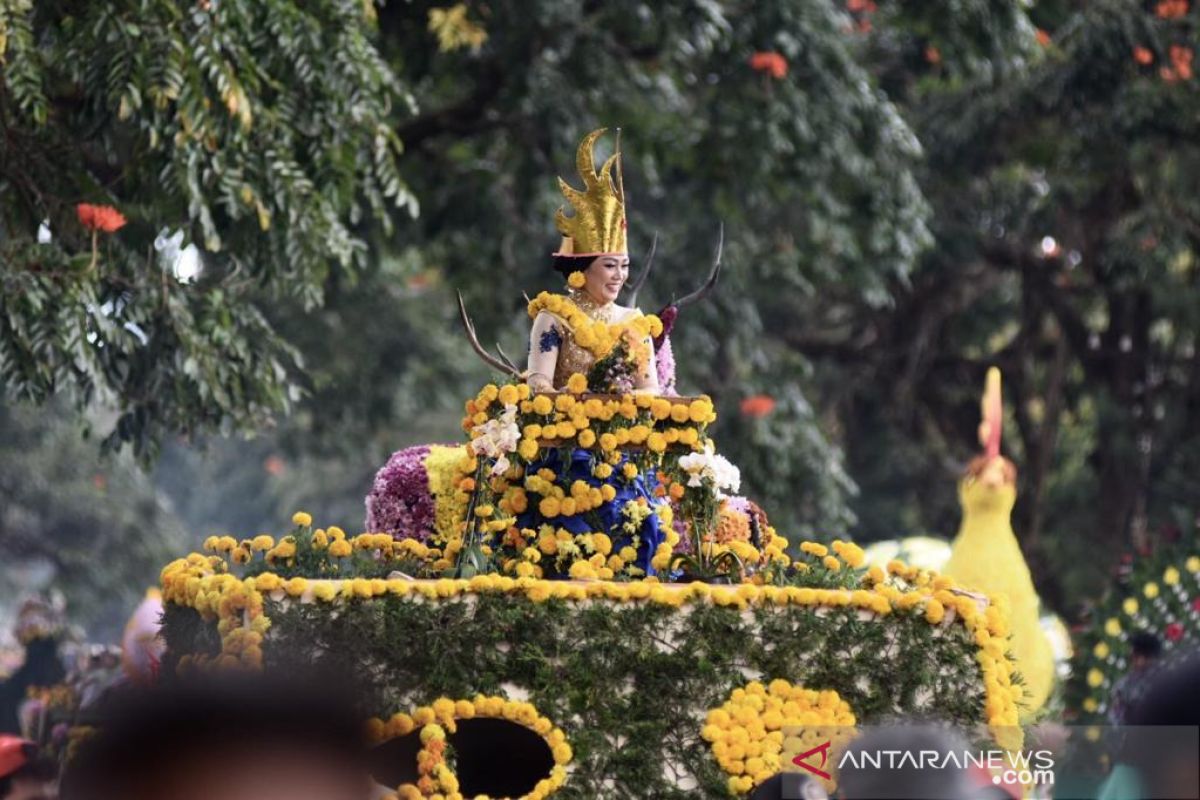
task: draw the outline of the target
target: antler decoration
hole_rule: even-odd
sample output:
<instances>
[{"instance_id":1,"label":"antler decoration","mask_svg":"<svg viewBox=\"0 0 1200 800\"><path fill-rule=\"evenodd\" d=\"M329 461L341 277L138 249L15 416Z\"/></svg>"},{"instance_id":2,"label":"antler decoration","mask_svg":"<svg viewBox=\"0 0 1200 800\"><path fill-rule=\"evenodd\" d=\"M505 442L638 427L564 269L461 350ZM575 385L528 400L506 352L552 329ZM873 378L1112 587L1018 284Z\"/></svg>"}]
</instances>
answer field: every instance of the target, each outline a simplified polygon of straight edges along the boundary
<instances>
[{"instance_id":1,"label":"antler decoration","mask_svg":"<svg viewBox=\"0 0 1200 800\"><path fill-rule=\"evenodd\" d=\"M981 404L982 417L978 431L980 445L984 448L985 456L990 460L1000 455L1003 410L1001 384L1001 371L995 367L990 367L987 373L984 393Z\"/></svg>"},{"instance_id":2,"label":"antler decoration","mask_svg":"<svg viewBox=\"0 0 1200 800\"><path fill-rule=\"evenodd\" d=\"M526 376L525 372L519 369L497 344L498 357L492 355L479 343L474 326L467 312L461 292L456 292L460 311L460 318L469 340L473 348L483 361L496 370L510 375L523 381Z\"/></svg>"},{"instance_id":3,"label":"antler decoration","mask_svg":"<svg viewBox=\"0 0 1200 800\"><path fill-rule=\"evenodd\" d=\"M638 295L649 275L651 271L653 261L656 251L658 234L656 230L653 237L651 246L645 258L645 263L636 279L630 287L631 293L628 301L629 307L636 307Z\"/></svg>"},{"instance_id":4,"label":"antler decoration","mask_svg":"<svg viewBox=\"0 0 1200 800\"><path fill-rule=\"evenodd\" d=\"M719 236L714 259L710 272L705 282L701 287L678 300L674 305L682 307L702 299L710 293L717 283L721 268L721 261L723 250L723 222L719 228Z\"/></svg>"}]
</instances>

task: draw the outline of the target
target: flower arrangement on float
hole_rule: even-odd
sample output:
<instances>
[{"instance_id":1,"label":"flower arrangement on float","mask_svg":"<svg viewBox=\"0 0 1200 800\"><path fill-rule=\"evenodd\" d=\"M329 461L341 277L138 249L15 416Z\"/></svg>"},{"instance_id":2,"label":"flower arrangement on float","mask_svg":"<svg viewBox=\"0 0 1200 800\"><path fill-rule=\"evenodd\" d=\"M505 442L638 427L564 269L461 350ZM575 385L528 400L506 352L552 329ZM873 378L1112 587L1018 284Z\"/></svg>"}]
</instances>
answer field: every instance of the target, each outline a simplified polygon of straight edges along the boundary
<instances>
[{"instance_id":1,"label":"flower arrangement on float","mask_svg":"<svg viewBox=\"0 0 1200 800\"><path fill-rule=\"evenodd\" d=\"M457 506L467 510L458 530L443 532L437 539L461 578L492 570L521 577L568 576L579 579L637 579L646 573L633 563L637 550L637 531L647 515L656 514L667 534L650 559L655 570L685 573L691 577L746 576L768 566L787 567L786 540L754 521L743 538L719 534L727 492L736 492L741 479L736 468L716 452L705 429L716 418L710 398L669 398L640 394L589 393L589 377L576 373L567 381L567 392L536 394L525 384L488 385L466 404L462 426L472 439L450 483L458 489ZM630 533L625 545L617 548L601 524L581 534L553 524L557 518L584 516L614 499L619 485L650 475L656 503L641 497L622 505L623 528ZM588 458L589 479L574 478L544 465L550 452L557 451L559 464L568 464L582 452ZM534 506L542 522L535 529L519 525L520 516Z\"/></svg>"},{"instance_id":2,"label":"flower arrangement on float","mask_svg":"<svg viewBox=\"0 0 1200 800\"><path fill-rule=\"evenodd\" d=\"M1112 701L1111 695L1116 683L1128 672L1132 653L1130 638L1136 633L1147 633L1157 638L1165 650L1196 642L1200 637L1200 554L1184 546L1168 546L1140 557L1126 556L1119 585L1092 611L1090 624L1076 635L1077 648L1066 698L1068 710L1084 723L1104 723Z\"/></svg>"},{"instance_id":3,"label":"flower arrangement on float","mask_svg":"<svg viewBox=\"0 0 1200 800\"><path fill-rule=\"evenodd\" d=\"M482 695L504 703L529 703L539 718L552 719L573 751L570 769L543 776L542 790L593 797L607 750L589 727L628 714L633 728L692 717L707 719L689 734L627 743L645 759L684 758L702 796L744 795L768 776L775 745L756 740L757 756L743 756L712 728L724 718L705 714L737 700L736 689L757 692L754 680L782 691L780 680L827 698L836 694L838 719L868 721L893 713L933 713L963 723L986 723L1002 746L1018 747L1017 708L1022 689L1007 654L1004 608L958 588L948 578L896 562L863 570L863 551L851 542L801 543L795 559L775 583L673 584L651 577L635 580L550 580L491 572L464 578L409 579L409 572L434 563L450 564L443 549L378 533L349 535L335 526L315 528L309 514L297 513L292 530L282 536L208 537L205 550L169 564L163 571L165 669L182 672L219 667L284 669L296 650L306 659L344 661L344 667L380 673L379 709L412 709L371 722L373 734L398 735L407 713L417 731L435 723L451 734L440 698ZM453 753L428 746L423 742L426 783L396 790L399 798L452 793ZM813 641L862 655L831 665L814 658ZM739 724L771 734L777 721L769 703ZM880 652L886 652L898 670L889 683L877 683L873 665ZM671 676L671 684L640 685L658 669ZM627 685L629 689L608 695L608 685ZM506 654L519 643L521 658Z\"/></svg>"}]
</instances>

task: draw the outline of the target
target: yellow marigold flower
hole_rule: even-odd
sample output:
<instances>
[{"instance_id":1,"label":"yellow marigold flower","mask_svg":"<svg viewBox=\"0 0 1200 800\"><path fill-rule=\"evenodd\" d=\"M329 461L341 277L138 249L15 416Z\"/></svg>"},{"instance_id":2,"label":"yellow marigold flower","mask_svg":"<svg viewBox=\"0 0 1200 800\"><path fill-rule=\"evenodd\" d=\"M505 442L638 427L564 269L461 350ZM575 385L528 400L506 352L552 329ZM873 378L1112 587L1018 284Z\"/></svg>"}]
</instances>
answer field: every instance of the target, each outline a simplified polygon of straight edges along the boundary
<instances>
[{"instance_id":1,"label":"yellow marigold flower","mask_svg":"<svg viewBox=\"0 0 1200 800\"><path fill-rule=\"evenodd\" d=\"M214 552L218 550L219 546L219 537L213 535L206 537L201 548L207 551Z\"/></svg>"},{"instance_id":2,"label":"yellow marigold flower","mask_svg":"<svg viewBox=\"0 0 1200 800\"><path fill-rule=\"evenodd\" d=\"M815 556L821 558L825 557L828 553L828 549L823 544L807 541L801 543L800 547L801 551Z\"/></svg>"},{"instance_id":3,"label":"yellow marigold flower","mask_svg":"<svg viewBox=\"0 0 1200 800\"><path fill-rule=\"evenodd\" d=\"M446 736L444 729L439 725L432 723L423 725L420 735L421 744L427 744L433 741L445 740ZM419 711L424 711L429 709L419 709ZM430 715L432 715L432 711L429 711Z\"/></svg>"},{"instance_id":4,"label":"yellow marigold flower","mask_svg":"<svg viewBox=\"0 0 1200 800\"><path fill-rule=\"evenodd\" d=\"M1084 710L1090 713L1095 713L1099 707L1098 703L1095 698L1089 697L1084 700L1083 705Z\"/></svg>"},{"instance_id":5,"label":"yellow marigold flower","mask_svg":"<svg viewBox=\"0 0 1200 800\"><path fill-rule=\"evenodd\" d=\"M886 577L882 569L877 566L872 566L867 573L867 578L874 583L882 583L885 581Z\"/></svg>"},{"instance_id":6,"label":"yellow marigold flower","mask_svg":"<svg viewBox=\"0 0 1200 800\"><path fill-rule=\"evenodd\" d=\"M599 443L602 450L608 452L614 451L618 446L618 438L612 433L605 433L600 435L599 439Z\"/></svg>"},{"instance_id":7,"label":"yellow marigold flower","mask_svg":"<svg viewBox=\"0 0 1200 800\"><path fill-rule=\"evenodd\" d=\"M352 552L352 548L350 543L344 539L337 539L329 544L328 551L330 556L334 558L341 558L348 557Z\"/></svg>"},{"instance_id":8,"label":"yellow marigold flower","mask_svg":"<svg viewBox=\"0 0 1200 800\"><path fill-rule=\"evenodd\" d=\"M608 535L600 532L592 534L592 541L596 552L606 556L612 551L612 541Z\"/></svg>"},{"instance_id":9,"label":"yellow marigold flower","mask_svg":"<svg viewBox=\"0 0 1200 800\"><path fill-rule=\"evenodd\" d=\"M323 530L319 529L313 533L311 540L313 547L317 549L323 549L328 546L329 541L326 532Z\"/></svg>"},{"instance_id":10,"label":"yellow marigold flower","mask_svg":"<svg viewBox=\"0 0 1200 800\"><path fill-rule=\"evenodd\" d=\"M233 549L238 546L238 542L231 536L225 535L218 538L216 545L217 545L216 549L223 552L232 552Z\"/></svg>"},{"instance_id":11,"label":"yellow marigold flower","mask_svg":"<svg viewBox=\"0 0 1200 800\"><path fill-rule=\"evenodd\" d=\"M546 395L538 395L532 400L534 413L544 416L549 414L553 411L554 407L553 401Z\"/></svg>"},{"instance_id":12,"label":"yellow marigold flower","mask_svg":"<svg viewBox=\"0 0 1200 800\"><path fill-rule=\"evenodd\" d=\"M711 402L703 399L698 399L691 402L689 406L689 417L692 422L697 423L706 422L713 410Z\"/></svg>"},{"instance_id":13,"label":"yellow marigold flower","mask_svg":"<svg viewBox=\"0 0 1200 800\"><path fill-rule=\"evenodd\" d=\"M583 272L578 270L575 270L570 273L567 279L567 285L574 289L582 289L586 284L586 278Z\"/></svg>"},{"instance_id":14,"label":"yellow marigold flower","mask_svg":"<svg viewBox=\"0 0 1200 800\"><path fill-rule=\"evenodd\" d=\"M330 526L328 529L328 534L332 540L341 540L345 538L345 534L344 530L337 526Z\"/></svg>"},{"instance_id":15,"label":"yellow marigold flower","mask_svg":"<svg viewBox=\"0 0 1200 800\"><path fill-rule=\"evenodd\" d=\"M560 501L554 497L545 497L540 500L538 507L539 513L544 517L549 518L553 518L559 515L560 511Z\"/></svg>"},{"instance_id":16,"label":"yellow marigold flower","mask_svg":"<svg viewBox=\"0 0 1200 800\"><path fill-rule=\"evenodd\" d=\"M690 410L688 404L679 403L672 406L670 413L670 418L677 423L684 423L689 421L690 417Z\"/></svg>"},{"instance_id":17,"label":"yellow marigold flower","mask_svg":"<svg viewBox=\"0 0 1200 800\"><path fill-rule=\"evenodd\" d=\"M1143 593L1146 598L1151 599L1158 597L1159 593L1159 586L1154 582L1147 582L1143 588Z\"/></svg>"},{"instance_id":18,"label":"yellow marigold flower","mask_svg":"<svg viewBox=\"0 0 1200 800\"><path fill-rule=\"evenodd\" d=\"M1194 573L1200 572L1200 556L1190 556L1185 562L1185 566L1188 571Z\"/></svg>"},{"instance_id":19,"label":"yellow marigold flower","mask_svg":"<svg viewBox=\"0 0 1200 800\"><path fill-rule=\"evenodd\" d=\"M925 619L931 624L938 624L943 621L945 610L942 604L937 600L931 598L926 605L925 614Z\"/></svg>"},{"instance_id":20,"label":"yellow marigold flower","mask_svg":"<svg viewBox=\"0 0 1200 800\"><path fill-rule=\"evenodd\" d=\"M596 572L592 565L586 561L580 560L572 564L569 570L569 575L572 579L579 580L591 580L597 577Z\"/></svg>"},{"instance_id":21,"label":"yellow marigold flower","mask_svg":"<svg viewBox=\"0 0 1200 800\"><path fill-rule=\"evenodd\" d=\"M823 559L823 563L826 568L832 571L841 570L841 562L836 557L827 555Z\"/></svg>"},{"instance_id":22,"label":"yellow marigold flower","mask_svg":"<svg viewBox=\"0 0 1200 800\"><path fill-rule=\"evenodd\" d=\"M580 447L589 448L595 444L597 439L595 432L590 429L586 429L579 432L577 441Z\"/></svg>"},{"instance_id":23,"label":"yellow marigold flower","mask_svg":"<svg viewBox=\"0 0 1200 800\"><path fill-rule=\"evenodd\" d=\"M631 480L637 477L638 473L637 466L632 462L626 462L622 468L622 472L625 478Z\"/></svg>"},{"instance_id":24,"label":"yellow marigold flower","mask_svg":"<svg viewBox=\"0 0 1200 800\"><path fill-rule=\"evenodd\" d=\"M647 446L650 451L657 453L665 452L667 445L666 437L660 432L655 431L650 433L647 439Z\"/></svg>"},{"instance_id":25,"label":"yellow marigold flower","mask_svg":"<svg viewBox=\"0 0 1200 800\"><path fill-rule=\"evenodd\" d=\"M520 399L518 390L516 386L512 384L507 384L499 389L498 394L498 398L501 404L506 405L515 405Z\"/></svg>"},{"instance_id":26,"label":"yellow marigold flower","mask_svg":"<svg viewBox=\"0 0 1200 800\"><path fill-rule=\"evenodd\" d=\"M260 551L266 551L271 549L275 546L275 542L273 536L262 534L257 536L252 540L251 545L252 549Z\"/></svg>"},{"instance_id":27,"label":"yellow marigold flower","mask_svg":"<svg viewBox=\"0 0 1200 800\"><path fill-rule=\"evenodd\" d=\"M293 577L285 582L283 587L289 596L296 597L300 597L305 591L307 587L307 580L302 577Z\"/></svg>"},{"instance_id":28,"label":"yellow marigold flower","mask_svg":"<svg viewBox=\"0 0 1200 800\"><path fill-rule=\"evenodd\" d=\"M1100 641L1094 646L1093 651L1094 656L1100 659L1106 659L1110 653L1110 649L1107 643L1103 641Z\"/></svg>"},{"instance_id":29,"label":"yellow marigold flower","mask_svg":"<svg viewBox=\"0 0 1200 800\"><path fill-rule=\"evenodd\" d=\"M1093 668L1088 671L1086 679L1088 685L1093 688L1096 688L1100 686L1104 683L1104 675L1098 668Z\"/></svg>"},{"instance_id":30,"label":"yellow marigold flower","mask_svg":"<svg viewBox=\"0 0 1200 800\"><path fill-rule=\"evenodd\" d=\"M1138 602L1136 598L1130 597L1125 599L1122 605L1123 610L1126 614L1131 616L1137 614L1139 607Z\"/></svg>"},{"instance_id":31,"label":"yellow marigold flower","mask_svg":"<svg viewBox=\"0 0 1200 800\"><path fill-rule=\"evenodd\" d=\"M293 514L292 519L293 524L302 527L309 527L312 523L312 518L310 514L301 511Z\"/></svg>"},{"instance_id":32,"label":"yellow marigold flower","mask_svg":"<svg viewBox=\"0 0 1200 800\"><path fill-rule=\"evenodd\" d=\"M336 594L333 584L325 581L316 584L313 588L313 596L320 601L328 602L333 600Z\"/></svg>"},{"instance_id":33,"label":"yellow marigold flower","mask_svg":"<svg viewBox=\"0 0 1200 800\"><path fill-rule=\"evenodd\" d=\"M234 562L238 564L246 564L252 559L252 552L247 548L239 546L231 553L231 557Z\"/></svg>"},{"instance_id":34,"label":"yellow marigold flower","mask_svg":"<svg viewBox=\"0 0 1200 800\"><path fill-rule=\"evenodd\" d=\"M573 394L582 394L588 391L587 377L580 373L573 373L568 379L566 386L567 390Z\"/></svg>"},{"instance_id":35,"label":"yellow marigold flower","mask_svg":"<svg viewBox=\"0 0 1200 800\"><path fill-rule=\"evenodd\" d=\"M1119 620L1116 618L1109 618L1105 624L1105 632L1110 637L1116 637L1120 636L1122 629Z\"/></svg>"},{"instance_id":36,"label":"yellow marigold flower","mask_svg":"<svg viewBox=\"0 0 1200 800\"><path fill-rule=\"evenodd\" d=\"M486 518L492 516L495 509L491 504L482 504L475 507L475 515L482 518Z\"/></svg>"},{"instance_id":37,"label":"yellow marigold flower","mask_svg":"<svg viewBox=\"0 0 1200 800\"><path fill-rule=\"evenodd\" d=\"M1166 568L1163 575L1163 583L1169 586L1173 586L1178 584L1180 580L1180 572L1176 567L1171 566Z\"/></svg>"}]
</instances>

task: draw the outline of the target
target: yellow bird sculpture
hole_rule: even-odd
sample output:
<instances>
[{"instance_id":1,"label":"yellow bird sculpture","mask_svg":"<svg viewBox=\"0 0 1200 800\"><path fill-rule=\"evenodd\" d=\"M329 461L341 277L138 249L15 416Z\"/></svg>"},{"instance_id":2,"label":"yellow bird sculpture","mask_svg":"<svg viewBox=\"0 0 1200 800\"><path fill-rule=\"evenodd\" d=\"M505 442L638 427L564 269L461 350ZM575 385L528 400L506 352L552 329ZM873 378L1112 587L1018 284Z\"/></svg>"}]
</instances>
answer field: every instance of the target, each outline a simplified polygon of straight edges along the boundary
<instances>
[{"instance_id":1,"label":"yellow bird sculpture","mask_svg":"<svg viewBox=\"0 0 1200 800\"><path fill-rule=\"evenodd\" d=\"M1026 694L1022 703L1024 716L1030 715L1046 702L1054 683L1054 660L1051 646L1039 623L1039 601L1026 563L1011 524L1011 514L1016 498L1016 467L1000 453L1002 407L1000 371L994 367L989 370L983 400L979 437L985 453L972 460L959 486L959 496L963 514L961 525L943 572L966 587L981 591L993 597L1001 607L1008 605L1011 628L1011 645L1017 669L1023 677Z\"/></svg>"}]
</instances>

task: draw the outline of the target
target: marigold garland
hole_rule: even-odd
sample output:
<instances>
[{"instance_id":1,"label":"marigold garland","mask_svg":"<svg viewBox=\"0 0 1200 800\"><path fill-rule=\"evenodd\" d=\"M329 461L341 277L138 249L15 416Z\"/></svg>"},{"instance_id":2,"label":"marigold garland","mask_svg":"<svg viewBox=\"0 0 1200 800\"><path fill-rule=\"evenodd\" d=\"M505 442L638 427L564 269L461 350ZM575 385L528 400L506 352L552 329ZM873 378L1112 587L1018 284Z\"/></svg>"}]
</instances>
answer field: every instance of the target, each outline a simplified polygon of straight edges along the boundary
<instances>
[{"instance_id":1,"label":"marigold garland","mask_svg":"<svg viewBox=\"0 0 1200 800\"><path fill-rule=\"evenodd\" d=\"M262 667L262 640L271 623L263 612L264 595L278 602L289 598L303 602L352 602L392 596L434 601L475 594L522 596L533 603L610 601L621 603L643 602L679 608L687 604L703 603L745 611L751 608L776 606L847 607L880 616L896 613L919 613L931 626L961 623L974 639L985 692L985 718L998 742L1012 750L1020 745L1016 705L1024 690L1012 680L1013 668L1007 657L1008 625L1002 602L993 602L981 611L981 597L956 590L951 579L895 562L888 564L890 577L876 567L863 574L859 588L820 588L746 584L727 586L703 584L661 584L653 577L631 582L545 580L484 573L467 580L413 580L349 577L342 579L283 578L270 572L240 579L228 573L229 565L223 558L194 553L167 566L162 572L163 601L196 609L206 621L216 619L223 649L214 660L188 654L180 665L183 669L209 661L224 666ZM330 527L328 550L339 544L358 549L377 548L378 554L421 551L427 555L441 552L407 540L398 542L383 534L364 534L348 540L340 529ZM862 551L853 544L837 541L831 547L848 564L861 563ZM212 537L205 543L226 554L239 547L233 537ZM816 560L830 557L827 546L806 541L799 549ZM536 566L538 558L525 548L522 561ZM600 571L593 566L593 573L573 577L592 578ZM577 562L592 566L591 560Z\"/></svg>"},{"instance_id":2,"label":"marigold garland","mask_svg":"<svg viewBox=\"0 0 1200 800\"><path fill-rule=\"evenodd\" d=\"M532 791L523 796L523 800L541 800L553 794L567 780L566 768L574 755L564 732L528 702L510 700L505 697L477 695L471 700L442 697L409 713L399 712L387 719L373 718L367 722L367 737L376 744L406 735L419 728L422 747L418 754L418 784L402 784L393 797L405 800L442 796L447 800L462 800L457 777L445 760L446 732L456 733L458 720L484 717L509 720L525 727L542 737L551 753L554 763L550 774L538 782Z\"/></svg>"},{"instance_id":3,"label":"marigold garland","mask_svg":"<svg viewBox=\"0 0 1200 800\"><path fill-rule=\"evenodd\" d=\"M653 315L637 315L626 321L612 324L593 320L568 297L543 291L529 303L528 310L530 318L534 318L543 310L559 318L571 331L577 344L588 351L597 359L605 358L623 335L632 334L639 341L661 335L663 328L661 320Z\"/></svg>"},{"instance_id":4,"label":"marigold garland","mask_svg":"<svg viewBox=\"0 0 1200 800\"><path fill-rule=\"evenodd\" d=\"M757 680L733 691L725 704L708 712L701 736L712 745L712 751L721 767L730 777L728 786L731 796L744 795L774 775L792 767L783 760L784 754L806 752L827 739L832 741L835 754L853 737L856 718L849 704L833 690L819 691L792 684L782 679L774 679L767 686ZM832 791L837 783L821 779L826 789Z\"/></svg>"}]
</instances>

